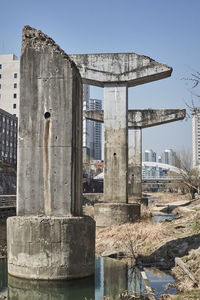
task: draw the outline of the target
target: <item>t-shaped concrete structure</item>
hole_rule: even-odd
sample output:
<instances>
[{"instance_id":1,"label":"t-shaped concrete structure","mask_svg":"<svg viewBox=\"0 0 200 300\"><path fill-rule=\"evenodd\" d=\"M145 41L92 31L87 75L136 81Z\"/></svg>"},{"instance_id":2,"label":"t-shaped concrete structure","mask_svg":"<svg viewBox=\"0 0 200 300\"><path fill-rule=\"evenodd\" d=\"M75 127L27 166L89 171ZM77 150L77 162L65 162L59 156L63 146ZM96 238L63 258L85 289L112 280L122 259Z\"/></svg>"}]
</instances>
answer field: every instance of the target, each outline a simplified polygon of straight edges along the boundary
<instances>
[{"instance_id":1,"label":"t-shaped concrete structure","mask_svg":"<svg viewBox=\"0 0 200 300\"><path fill-rule=\"evenodd\" d=\"M171 76L172 69L165 64L161 64L156 62L150 58L133 53L120 53L118 54L99 54L69 55L76 64L79 69L83 83L104 87L104 127L105 133L104 176L105 181L104 188L104 204L98 205L100 215L102 215L102 225L105 221L107 225L117 224L125 222L131 222L138 215L139 205L128 203L128 112L128 87L146 83Z\"/></svg>"},{"instance_id":2,"label":"t-shaped concrete structure","mask_svg":"<svg viewBox=\"0 0 200 300\"><path fill-rule=\"evenodd\" d=\"M128 171L128 203L141 202L142 196L142 129L154 126L156 126L176 121L181 120L185 118L186 112L184 109L162 109L154 110L150 109L146 110L145 109L141 110L128 110ZM103 123L104 121L104 114L103 110L92 110L88 111L83 112L86 119ZM97 224L98 227L98 221Z\"/></svg>"},{"instance_id":3,"label":"t-shaped concrete structure","mask_svg":"<svg viewBox=\"0 0 200 300\"><path fill-rule=\"evenodd\" d=\"M50 280L80 278L94 274L95 244L95 222L91 217L82 217L82 83L80 74L74 63L64 51L59 48L52 39L42 33L26 25L23 31L22 50L20 64L20 105L18 147L17 184L17 217L8 218L7 229L8 257L8 273L14 276L32 279L45 279Z\"/></svg>"}]
</instances>

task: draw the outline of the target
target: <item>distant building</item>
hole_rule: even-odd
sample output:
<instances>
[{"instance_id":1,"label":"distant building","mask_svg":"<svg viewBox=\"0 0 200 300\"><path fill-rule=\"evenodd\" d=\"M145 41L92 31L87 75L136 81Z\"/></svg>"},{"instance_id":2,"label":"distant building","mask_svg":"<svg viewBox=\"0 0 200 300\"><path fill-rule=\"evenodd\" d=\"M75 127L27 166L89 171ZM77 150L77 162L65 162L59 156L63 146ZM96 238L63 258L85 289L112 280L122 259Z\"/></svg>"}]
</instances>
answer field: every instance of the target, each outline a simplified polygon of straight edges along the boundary
<instances>
[{"instance_id":1,"label":"distant building","mask_svg":"<svg viewBox=\"0 0 200 300\"><path fill-rule=\"evenodd\" d=\"M13 164L16 165L17 161L17 136L18 118L13 115L1 109L0 110L0 161L5 162L9 164Z\"/></svg>"},{"instance_id":2,"label":"distant building","mask_svg":"<svg viewBox=\"0 0 200 300\"><path fill-rule=\"evenodd\" d=\"M193 168L198 167L200 167L200 108L195 108L194 112L192 116L192 143L193 161Z\"/></svg>"},{"instance_id":3,"label":"distant building","mask_svg":"<svg viewBox=\"0 0 200 300\"><path fill-rule=\"evenodd\" d=\"M84 163L88 161L90 155L89 146L89 124L85 117L83 117L83 161ZM90 91L89 86L85 84L83 84L83 110L87 110L89 109L89 105Z\"/></svg>"},{"instance_id":4,"label":"distant building","mask_svg":"<svg viewBox=\"0 0 200 300\"><path fill-rule=\"evenodd\" d=\"M175 165L175 161L176 153L171 149L166 149L162 155L162 163L171 165Z\"/></svg>"},{"instance_id":5,"label":"distant building","mask_svg":"<svg viewBox=\"0 0 200 300\"><path fill-rule=\"evenodd\" d=\"M19 75L20 77L20 62L17 57L13 54L0 54L0 108L8 112L13 115L18 116L19 112L19 98L20 94L19 93L20 89L19 85L20 81Z\"/></svg>"},{"instance_id":6,"label":"distant building","mask_svg":"<svg viewBox=\"0 0 200 300\"><path fill-rule=\"evenodd\" d=\"M142 160L152 162L156 162L156 153L151 149L149 150L145 150L144 155L144 159Z\"/></svg>"},{"instance_id":7,"label":"distant building","mask_svg":"<svg viewBox=\"0 0 200 300\"><path fill-rule=\"evenodd\" d=\"M89 144L90 158L94 160L101 160L102 154L101 156L102 142L102 125L100 122L96 122L88 120L88 134ZM102 108L102 100L96 99L89 99L89 110L101 110Z\"/></svg>"}]
</instances>

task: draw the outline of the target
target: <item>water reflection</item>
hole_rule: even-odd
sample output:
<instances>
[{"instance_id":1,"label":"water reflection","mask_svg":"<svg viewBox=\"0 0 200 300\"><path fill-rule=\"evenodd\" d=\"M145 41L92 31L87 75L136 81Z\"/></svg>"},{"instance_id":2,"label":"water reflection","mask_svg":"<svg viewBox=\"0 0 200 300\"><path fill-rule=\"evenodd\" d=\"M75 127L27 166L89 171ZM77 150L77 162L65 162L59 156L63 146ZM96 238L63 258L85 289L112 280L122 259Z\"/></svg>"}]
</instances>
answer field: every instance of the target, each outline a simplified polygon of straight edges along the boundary
<instances>
[{"instance_id":1,"label":"water reflection","mask_svg":"<svg viewBox=\"0 0 200 300\"><path fill-rule=\"evenodd\" d=\"M5 296L7 293L7 260L5 259L0 259L0 296Z\"/></svg>"},{"instance_id":2,"label":"water reflection","mask_svg":"<svg viewBox=\"0 0 200 300\"><path fill-rule=\"evenodd\" d=\"M94 295L95 290L94 285L94 276L89 278L79 280L63 281L54 281L56 282L48 281L50 282L44 281L36 281L24 280L10 276L8 276L8 299L13 300L25 300L29 299L34 300L72 300L85 299L85 298L89 300L94 299L95 293Z\"/></svg>"},{"instance_id":3,"label":"water reflection","mask_svg":"<svg viewBox=\"0 0 200 300\"><path fill-rule=\"evenodd\" d=\"M36 281L24 280L10 276L8 276L8 299L13 300L24 300L29 299L36 300L55 300L59 299L64 300L91 300L89 299L101 300L105 297L108 297L114 300L119 299L119 294L125 291L128 291L132 294L141 295L141 296L145 294L144 287L139 270L130 268L125 264L117 260L97 258L96 261L96 266L95 277L78 280L49 282L47 281ZM3 285L6 286L7 282ZM2 277L7 277L3 275Z\"/></svg>"},{"instance_id":4,"label":"water reflection","mask_svg":"<svg viewBox=\"0 0 200 300\"><path fill-rule=\"evenodd\" d=\"M107 297L111 300L117 300L122 292L126 291L130 295L134 295L138 297L138 299L148 299L144 297L146 296L145 287L140 272L137 268L133 268L117 260L106 258L108 259L98 258L97 257L95 265L95 276L79 280L61 281L36 281L24 280L10 276L8 276L8 290L7 287L7 260L0 260L0 296L7 295L8 292L8 299L13 300L60 300L101 300ZM174 283L173 278L168 274L162 272L156 269L145 269L151 286L155 292L156 297L162 293L164 293L165 286L169 283ZM173 289L169 293L174 293L177 291Z\"/></svg>"},{"instance_id":5,"label":"water reflection","mask_svg":"<svg viewBox=\"0 0 200 300\"><path fill-rule=\"evenodd\" d=\"M175 284L175 281L173 277L169 274L165 272L159 270L155 268L145 268L145 271L150 283L151 287L154 291L156 299L160 299L160 295L167 292L171 294L176 294L177 292L176 288L170 287L166 290L166 288L168 285L169 284Z\"/></svg>"}]
</instances>

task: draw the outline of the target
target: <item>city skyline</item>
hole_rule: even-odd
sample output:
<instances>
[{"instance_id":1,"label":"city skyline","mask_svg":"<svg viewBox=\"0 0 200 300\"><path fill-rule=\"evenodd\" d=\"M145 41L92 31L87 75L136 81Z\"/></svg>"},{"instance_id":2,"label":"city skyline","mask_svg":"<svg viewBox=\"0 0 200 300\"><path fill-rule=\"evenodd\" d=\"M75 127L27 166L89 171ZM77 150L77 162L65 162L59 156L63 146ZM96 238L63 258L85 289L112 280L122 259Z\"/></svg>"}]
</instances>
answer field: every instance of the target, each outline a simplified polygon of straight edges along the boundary
<instances>
[{"instance_id":1,"label":"city skyline","mask_svg":"<svg viewBox=\"0 0 200 300\"><path fill-rule=\"evenodd\" d=\"M58 3L53 1L34 2L22 0L18 3L14 11L12 0L1 3L0 36L0 54L13 53L20 57L21 39L21 34L23 26L28 24L46 33L54 39L66 53L88 53L131 52L148 56L157 61L166 63L173 68L173 75L169 78L135 87L129 89L129 109L151 108L155 109L164 108L186 108L185 102L191 104L191 97L195 100L195 95L191 95L190 82L182 78L189 78L192 73L200 69L199 63L200 43L198 38L200 21L198 15L200 8L200 2L196 0L190 1L186 0L166 1L153 0L150 4L147 0L126 0L126 4L120 0L101 1L101 3L89 0L83 2L79 0L75 2L62 0ZM143 130L143 148L154 148L157 153L164 148L172 148L177 151L183 148L192 148L192 123L190 118L188 121L180 121ZM91 87L91 98L103 100L103 88ZM195 105L199 106L198 100Z\"/></svg>"}]
</instances>

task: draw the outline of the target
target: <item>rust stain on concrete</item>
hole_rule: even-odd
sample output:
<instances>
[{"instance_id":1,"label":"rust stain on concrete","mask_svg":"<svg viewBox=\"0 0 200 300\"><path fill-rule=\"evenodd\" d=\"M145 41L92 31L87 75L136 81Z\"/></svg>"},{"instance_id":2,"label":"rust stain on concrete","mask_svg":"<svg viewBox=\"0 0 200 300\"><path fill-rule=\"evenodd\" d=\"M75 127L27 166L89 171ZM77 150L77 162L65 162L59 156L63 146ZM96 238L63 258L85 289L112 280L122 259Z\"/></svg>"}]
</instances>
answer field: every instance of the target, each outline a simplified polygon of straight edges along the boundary
<instances>
[{"instance_id":1,"label":"rust stain on concrete","mask_svg":"<svg viewBox=\"0 0 200 300\"><path fill-rule=\"evenodd\" d=\"M49 189L49 149L48 149L50 133L50 121L48 118L45 123L44 141L44 149L45 167L45 211L47 215L50 215L50 206Z\"/></svg>"}]
</instances>

